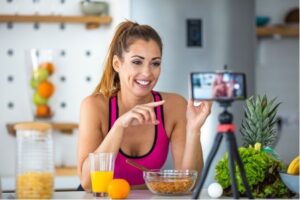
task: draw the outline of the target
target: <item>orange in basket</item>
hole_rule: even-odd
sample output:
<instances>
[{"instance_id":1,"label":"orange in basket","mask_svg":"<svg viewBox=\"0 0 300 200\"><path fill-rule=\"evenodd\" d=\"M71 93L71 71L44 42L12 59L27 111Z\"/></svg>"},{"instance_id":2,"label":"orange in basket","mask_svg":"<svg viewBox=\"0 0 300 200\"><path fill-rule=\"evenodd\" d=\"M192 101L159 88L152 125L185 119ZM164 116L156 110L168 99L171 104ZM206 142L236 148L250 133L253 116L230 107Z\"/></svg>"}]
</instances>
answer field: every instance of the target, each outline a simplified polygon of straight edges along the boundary
<instances>
[{"instance_id":1,"label":"orange in basket","mask_svg":"<svg viewBox=\"0 0 300 200\"><path fill-rule=\"evenodd\" d=\"M130 191L130 186L128 182L124 179L114 179L109 183L108 188L108 194L110 198L115 199L122 199L127 198Z\"/></svg>"},{"instance_id":2,"label":"orange in basket","mask_svg":"<svg viewBox=\"0 0 300 200\"><path fill-rule=\"evenodd\" d=\"M50 115L50 107L47 105L38 105L36 108L36 116L39 117L46 117Z\"/></svg>"},{"instance_id":3,"label":"orange in basket","mask_svg":"<svg viewBox=\"0 0 300 200\"><path fill-rule=\"evenodd\" d=\"M44 81L39 84L37 89L38 93L41 97L48 98L53 94L54 90L54 86L51 82L47 81Z\"/></svg>"}]
</instances>

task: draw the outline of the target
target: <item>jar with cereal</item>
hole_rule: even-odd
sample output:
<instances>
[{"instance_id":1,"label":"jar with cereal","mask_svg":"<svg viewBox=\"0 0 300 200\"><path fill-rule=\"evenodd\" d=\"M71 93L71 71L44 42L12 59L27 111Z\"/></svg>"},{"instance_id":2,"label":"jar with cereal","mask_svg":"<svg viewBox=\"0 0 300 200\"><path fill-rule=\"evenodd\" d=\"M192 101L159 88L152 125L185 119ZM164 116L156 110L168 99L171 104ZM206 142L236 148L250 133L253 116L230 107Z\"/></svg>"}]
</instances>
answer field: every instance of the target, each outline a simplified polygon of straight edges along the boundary
<instances>
[{"instance_id":1,"label":"jar with cereal","mask_svg":"<svg viewBox=\"0 0 300 200\"><path fill-rule=\"evenodd\" d=\"M54 176L53 142L52 137L51 125L47 123L41 122L27 122L15 124L15 128L17 136L17 164L16 187L16 197L19 199L29 199L33 198L42 199L47 199L51 198L53 194Z\"/></svg>"}]
</instances>

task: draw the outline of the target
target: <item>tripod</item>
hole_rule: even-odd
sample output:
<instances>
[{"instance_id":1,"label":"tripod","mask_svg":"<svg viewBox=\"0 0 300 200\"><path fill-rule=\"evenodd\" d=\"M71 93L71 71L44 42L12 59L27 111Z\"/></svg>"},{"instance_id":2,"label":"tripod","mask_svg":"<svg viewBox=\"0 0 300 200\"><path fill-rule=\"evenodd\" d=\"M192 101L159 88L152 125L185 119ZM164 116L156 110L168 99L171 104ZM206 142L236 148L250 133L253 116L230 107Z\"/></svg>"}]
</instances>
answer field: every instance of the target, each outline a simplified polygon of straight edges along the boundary
<instances>
[{"instance_id":1,"label":"tripod","mask_svg":"<svg viewBox=\"0 0 300 200\"><path fill-rule=\"evenodd\" d=\"M199 183L197 184L193 194L193 199L198 199L200 193L203 186L212 162L218 150L223 137L225 134L227 145L228 151L229 167L229 171L231 179L233 196L235 199L239 199L239 193L237 187L234 160L236 161L239 167L243 183L246 189L246 194L248 198L253 199L249 185L247 181L246 175L243 164L239 155L236 140L234 133L236 128L232 122L233 118L232 114L227 111L227 108L231 105L231 101L221 101L220 103L221 107L224 107L224 111L219 115L218 119L220 123L218 127L218 132L216 136L211 150L208 156L206 164L203 169L202 176Z\"/></svg>"}]
</instances>

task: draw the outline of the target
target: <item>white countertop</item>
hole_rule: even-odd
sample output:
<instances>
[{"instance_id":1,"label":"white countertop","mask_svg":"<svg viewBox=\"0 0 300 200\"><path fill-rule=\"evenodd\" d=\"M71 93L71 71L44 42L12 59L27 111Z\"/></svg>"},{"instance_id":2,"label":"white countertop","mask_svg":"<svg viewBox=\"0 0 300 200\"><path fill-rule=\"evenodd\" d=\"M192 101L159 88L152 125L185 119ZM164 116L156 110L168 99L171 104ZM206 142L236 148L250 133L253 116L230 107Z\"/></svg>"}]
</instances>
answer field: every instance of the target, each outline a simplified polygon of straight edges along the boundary
<instances>
[{"instance_id":1,"label":"white countertop","mask_svg":"<svg viewBox=\"0 0 300 200\"><path fill-rule=\"evenodd\" d=\"M193 195L175 196L165 196L155 195L148 190L132 190L129 195L127 199L191 199ZM75 191L71 191L73 192L55 192L53 198L54 199L92 199L94 198L92 194L90 193ZM3 193L2 196L3 199L15 199L15 194L13 193ZM209 197L207 193L207 190L203 190L201 193L200 198L203 199L209 199ZM111 199L107 197L105 197L101 198L97 197L97 199Z\"/></svg>"}]
</instances>

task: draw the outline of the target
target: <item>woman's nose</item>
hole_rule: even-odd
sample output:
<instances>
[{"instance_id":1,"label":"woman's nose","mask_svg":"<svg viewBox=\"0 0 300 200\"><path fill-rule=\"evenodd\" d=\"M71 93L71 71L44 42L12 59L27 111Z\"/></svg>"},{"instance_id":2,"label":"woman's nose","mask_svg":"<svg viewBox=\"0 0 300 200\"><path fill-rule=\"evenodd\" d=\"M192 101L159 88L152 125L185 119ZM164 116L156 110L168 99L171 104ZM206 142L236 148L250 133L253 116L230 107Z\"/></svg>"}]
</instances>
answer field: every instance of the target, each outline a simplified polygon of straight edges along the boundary
<instances>
[{"instance_id":1,"label":"woman's nose","mask_svg":"<svg viewBox=\"0 0 300 200\"><path fill-rule=\"evenodd\" d=\"M152 73L151 70L151 66L149 65L145 65L142 70L142 72L144 75L148 75Z\"/></svg>"}]
</instances>

